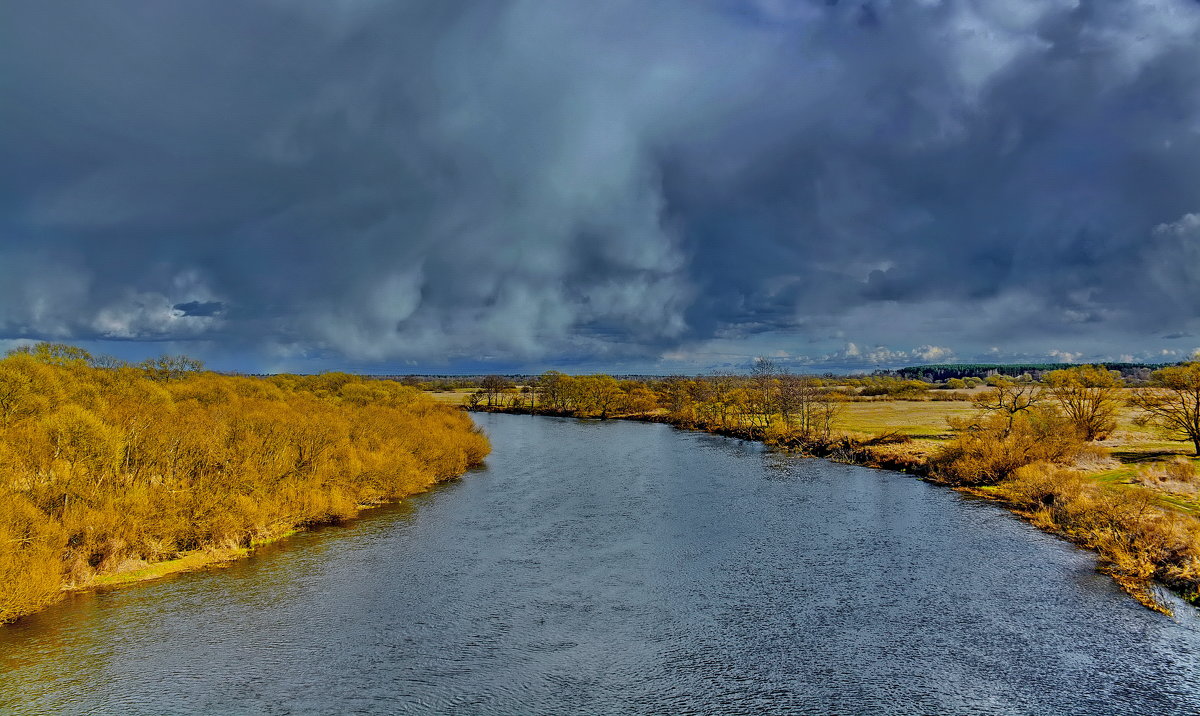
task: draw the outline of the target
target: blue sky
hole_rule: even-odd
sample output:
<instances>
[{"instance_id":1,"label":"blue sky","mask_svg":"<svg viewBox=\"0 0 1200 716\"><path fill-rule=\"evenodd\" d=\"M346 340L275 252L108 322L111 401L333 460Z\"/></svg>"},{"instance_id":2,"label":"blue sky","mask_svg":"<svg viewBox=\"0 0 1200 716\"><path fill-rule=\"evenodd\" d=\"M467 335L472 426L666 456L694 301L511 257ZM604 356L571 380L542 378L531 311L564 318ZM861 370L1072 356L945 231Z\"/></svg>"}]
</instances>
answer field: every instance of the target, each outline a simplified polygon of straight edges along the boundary
<instances>
[{"instance_id":1,"label":"blue sky","mask_svg":"<svg viewBox=\"0 0 1200 716\"><path fill-rule=\"evenodd\" d=\"M251 371L346 369L381 372L535 371L550 368L668 373L744 367L759 354L801 370L854 370L943 361L1179 360L1200 346L1200 8L1193 0L751 0L461 1L283 0L72 3L45 0L6 7L0 45L0 349L47 338L129 358L185 351L221 368Z\"/></svg>"}]
</instances>

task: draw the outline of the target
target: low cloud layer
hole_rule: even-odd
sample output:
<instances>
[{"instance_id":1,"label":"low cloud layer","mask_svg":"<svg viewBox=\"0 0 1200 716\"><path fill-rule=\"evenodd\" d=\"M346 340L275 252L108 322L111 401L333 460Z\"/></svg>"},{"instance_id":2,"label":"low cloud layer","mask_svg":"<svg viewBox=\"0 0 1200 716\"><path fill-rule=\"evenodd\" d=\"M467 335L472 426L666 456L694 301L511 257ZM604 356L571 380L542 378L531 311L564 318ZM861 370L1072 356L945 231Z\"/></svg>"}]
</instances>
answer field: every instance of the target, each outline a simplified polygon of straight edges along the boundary
<instances>
[{"instance_id":1,"label":"low cloud layer","mask_svg":"<svg viewBox=\"0 0 1200 716\"><path fill-rule=\"evenodd\" d=\"M847 1L615 0L601 3L316 1L62 3L48 0L10 8L0 32L0 161L0 339L161 342L244 356L249 368L314 361L431 366L594 364L708 367L776 351L814 365L862 366L1011 355L1092 359L1186 353L1200 322L1200 4L1184 0Z\"/></svg>"}]
</instances>

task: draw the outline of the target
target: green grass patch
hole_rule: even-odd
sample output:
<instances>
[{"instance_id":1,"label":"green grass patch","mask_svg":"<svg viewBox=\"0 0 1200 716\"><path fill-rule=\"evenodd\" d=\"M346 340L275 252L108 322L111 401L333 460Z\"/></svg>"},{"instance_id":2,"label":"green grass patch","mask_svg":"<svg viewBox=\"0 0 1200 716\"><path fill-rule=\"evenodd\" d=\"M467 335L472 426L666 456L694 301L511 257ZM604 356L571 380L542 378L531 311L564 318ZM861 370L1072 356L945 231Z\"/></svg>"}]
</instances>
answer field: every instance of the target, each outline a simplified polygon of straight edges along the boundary
<instances>
[{"instance_id":1,"label":"green grass patch","mask_svg":"<svg viewBox=\"0 0 1200 716\"><path fill-rule=\"evenodd\" d=\"M1116 469L1088 475L1089 478L1098 483L1111 485L1120 484L1131 484L1136 474L1135 469L1125 468Z\"/></svg>"},{"instance_id":2,"label":"green grass patch","mask_svg":"<svg viewBox=\"0 0 1200 716\"><path fill-rule=\"evenodd\" d=\"M232 560L245 555L249 549L238 549L215 551L200 550L186 554L178 558L154 563L135 569L102 575L80 588L107 587L157 579L183 572L192 571Z\"/></svg>"}]
</instances>

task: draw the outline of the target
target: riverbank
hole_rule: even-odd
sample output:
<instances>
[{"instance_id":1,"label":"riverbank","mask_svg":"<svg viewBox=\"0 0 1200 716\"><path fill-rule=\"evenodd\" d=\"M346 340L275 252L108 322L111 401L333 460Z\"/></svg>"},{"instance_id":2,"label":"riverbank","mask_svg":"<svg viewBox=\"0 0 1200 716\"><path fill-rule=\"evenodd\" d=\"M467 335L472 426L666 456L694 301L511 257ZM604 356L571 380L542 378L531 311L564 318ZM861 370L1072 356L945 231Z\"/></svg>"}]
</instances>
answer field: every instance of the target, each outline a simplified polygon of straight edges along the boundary
<instances>
[{"instance_id":1,"label":"riverbank","mask_svg":"<svg viewBox=\"0 0 1200 716\"><path fill-rule=\"evenodd\" d=\"M155 365L92 365L84 351L53 346L0 359L0 384L8 391L0 415L0 623L14 620L57 601L65 592L141 581L237 559L261 544L304 528L350 519L367 506L409 497L483 462L491 446L467 415L398 383L344 374L257 377L220 375L192 369L163 373Z\"/></svg>"},{"instance_id":2,"label":"riverbank","mask_svg":"<svg viewBox=\"0 0 1200 716\"><path fill-rule=\"evenodd\" d=\"M936 443L915 440L886 426L875 436L832 435L828 439L812 440L792 431L743 426L717 426L673 420L666 414L614 414L611 419L659 423L757 442L794 453L868 467L903 472L995 504L1040 529L1097 554L1097 570L1113 578L1120 587L1146 607L1170 615L1170 609L1154 596L1154 584L1163 585L1193 605L1200 605L1200 563L1195 536L1200 528L1200 522L1189 511L1176 509L1173 502L1157 498L1147 489L1094 479L1084 470L1053 464L1030 464L996 485L957 485L939 475L934 462L939 453ZM573 416L567 411L537 411L522 407L477 407L476 412Z\"/></svg>"},{"instance_id":3,"label":"riverbank","mask_svg":"<svg viewBox=\"0 0 1200 716\"><path fill-rule=\"evenodd\" d=\"M280 542L294 535L314 529L346 522L359 518L366 511L400 503L409 498L426 492L434 486L462 477L457 475L446 479L438 480L421 489L391 499L357 505L351 513L291 526L274 535L254 538L245 546L217 546L187 551L176 557L156 561L126 560L106 572L93 575L89 580L63 584L58 597L47 600L42 606L49 606L62 597L70 594L118 588L191 572L224 567L254 554L257 549Z\"/></svg>"},{"instance_id":4,"label":"riverbank","mask_svg":"<svg viewBox=\"0 0 1200 716\"><path fill-rule=\"evenodd\" d=\"M236 561L253 555L257 549L278 543L300 533L319 528L348 522L361 517L364 512L390 505L398 504L409 498L426 492L434 486L462 477L456 476L435 483L430 487L393 499L358 505L352 514L290 527L273 536L255 538L246 546L228 546L199 549L184 553L177 557L154 562L130 561L118 566L111 572L95 576L91 581L64 585L61 590L64 595L126 586L200 570L225 567Z\"/></svg>"}]
</instances>

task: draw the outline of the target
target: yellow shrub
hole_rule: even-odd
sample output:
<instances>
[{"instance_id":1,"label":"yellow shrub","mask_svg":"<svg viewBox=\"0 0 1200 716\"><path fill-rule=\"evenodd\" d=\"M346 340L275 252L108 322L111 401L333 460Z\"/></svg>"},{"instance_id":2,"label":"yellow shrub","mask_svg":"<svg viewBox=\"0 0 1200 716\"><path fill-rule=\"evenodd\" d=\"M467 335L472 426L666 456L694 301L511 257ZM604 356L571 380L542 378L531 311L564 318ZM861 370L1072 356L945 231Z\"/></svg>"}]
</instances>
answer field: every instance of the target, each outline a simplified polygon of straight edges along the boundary
<instances>
[{"instance_id":1,"label":"yellow shrub","mask_svg":"<svg viewBox=\"0 0 1200 716\"><path fill-rule=\"evenodd\" d=\"M956 437L945 445L930 461L934 474L944 481L955 484L970 485L994 484L1008 477L1020 468L1039 462L1065 462L1077 455L1083 446L1082 440L1053 412L1030 412L1017 415L1010 426L1004 416L999 415L983 418L973 423L955 423Z\"/></svg>"},{"instance_id":2,"label":"yellow shrub","mask_svg":"<svg viewBox=\"0 0 1200 716\"><path fill-rule=\"evenodd\" d=\"M0 623L29 612L52 600L63 582L86 583L105 572L176 556L182 551L244 546L303 525L346 519L362 504L410 495L480 463L491 449L465 413L399 384L342 374L245 378L186 371L166 381L152 371L129 368L98 368L34 351L0 359L0 385L7 389L0 416Z\"/></svg>"},{"instance_id":3,"label":"yellow shrub","mask_svg":"<svg viewBox=\"0 0 1200 716\"><path fill-rule=\"evenodd\" d=\"M57 597L61 583L63 566L61 554L64 540L61 528L51 519L20 495L0 489L0 623L36 610L51 602Z\"/></svg>"}]
</instances>

